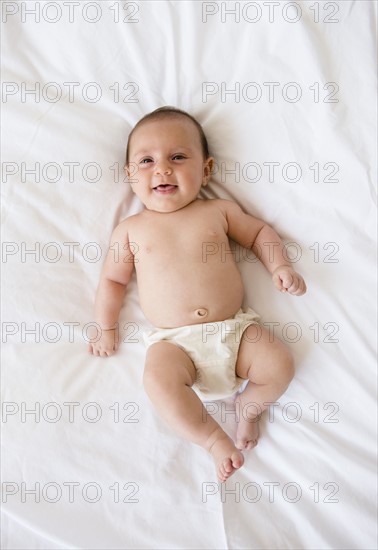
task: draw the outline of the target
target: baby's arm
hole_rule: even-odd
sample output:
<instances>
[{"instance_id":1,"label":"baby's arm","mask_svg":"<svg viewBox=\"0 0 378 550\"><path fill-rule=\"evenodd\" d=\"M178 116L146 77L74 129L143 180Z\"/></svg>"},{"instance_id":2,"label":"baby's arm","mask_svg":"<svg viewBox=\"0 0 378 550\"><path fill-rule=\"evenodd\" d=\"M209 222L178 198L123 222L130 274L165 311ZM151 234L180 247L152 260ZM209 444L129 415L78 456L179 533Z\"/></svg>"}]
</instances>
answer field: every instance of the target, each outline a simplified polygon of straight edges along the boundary
<instances>
[{"instance_id":1,"label":"baby's arm","mask_svg":"<svg viewBox=\"0 0 378 550\"><path fill-rule=\"evenodd\" d=\"M265 223L262 228L258 233L253 243L252 250L272 275L273 282L278 290L299 296L306 292L306 285L301 275L297 273L289 262L287 256L283 254L283 244L280 238L274 229Z\"/></svg>"},{"instance_id":2,"label":"baby's arm","mask_svg":"<svg viewBox=\"0 0 378 550\"><path fill-rule=\"evenodd\" d=\"M111 244L103 266L96 295L95 306L95 320L99 327L98 334L94 336L88 347L89 352L95 355L106 356L112 355L118 348L119 341L118 320L127 285L131 277L134 265L134 259L128 239L127 229L123 221L114 231L111 238Z\"/></svg>"},{"instance_id":3,"label":"baby's arm","mask_svg":"<svg viewBox=\"0 0 378 550\"><path fill-rule=\"evenodd\" d=\"M273 282L278 290L299 296L306 292L306 284L302 277L293 268L284 252L284 246L279 236L274 229L261 220L244 213L240 207L235 203L228 201L222 201L225 205L226 214L228 225L228 235L234 240L243 246L253 251L267 269L272 275Z\"/></svg>"}]
</instances>

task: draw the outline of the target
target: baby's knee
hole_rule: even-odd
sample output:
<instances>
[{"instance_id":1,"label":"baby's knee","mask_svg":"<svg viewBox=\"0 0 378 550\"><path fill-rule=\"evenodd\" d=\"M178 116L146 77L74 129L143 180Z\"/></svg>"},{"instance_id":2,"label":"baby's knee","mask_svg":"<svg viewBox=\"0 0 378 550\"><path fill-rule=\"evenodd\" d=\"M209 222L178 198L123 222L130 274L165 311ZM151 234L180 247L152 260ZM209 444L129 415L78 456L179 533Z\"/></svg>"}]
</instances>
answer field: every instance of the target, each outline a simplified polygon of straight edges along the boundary
<instances>
[{"instance_id":1,"label":"baby's knee","mask_svg":"<svg viewBox=\"0 0 378 550\"><path fill-rule=\"evenodd\" d=\"M179 386L186 385L191 386L195 379L195 367L185 352L178 347L170 343L160 342L154 344L148 349L144 371L143 381L145 389L165 388L174 389Z\"/></svg>"},{"instance_id":2,"label":"baby's knee","mask_svg":"<svg viewBox=\"0 0 378 550\"><path fill-rule=\"evenodd\" d=\"M188 372L182 365L169 362L168 359L163 360L162 357L160 361L152 360L147 360L145 365L143 377L143 385L148 395L157 393L173 392L183 385L192 385L192 382Z\"/></svg>"},{"instance_id":3,"label":"baby's knee","mask_svg":"<svg viewBox=\"0 0 378 550\"><path fill-rule=\"evenodd\" d=\"M280 376L282 383L288 386L295 374L295 370L294 359L290 351L286 347L285 350L281 357L280 366Z\"/></svg>"}]
</instances>

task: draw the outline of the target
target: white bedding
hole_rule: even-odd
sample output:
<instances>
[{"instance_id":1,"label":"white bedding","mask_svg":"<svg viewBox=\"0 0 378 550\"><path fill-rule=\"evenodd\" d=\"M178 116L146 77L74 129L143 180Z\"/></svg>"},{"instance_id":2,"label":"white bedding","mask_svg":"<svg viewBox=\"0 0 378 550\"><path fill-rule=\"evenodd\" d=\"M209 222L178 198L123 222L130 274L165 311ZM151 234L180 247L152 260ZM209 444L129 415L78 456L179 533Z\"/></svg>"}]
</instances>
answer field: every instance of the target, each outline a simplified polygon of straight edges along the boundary
<instances>
[{"instance_id":1,"label":"white bedding","mask_svg":"<svg viewBox=\"0 0 378 550\"><path fill-rule=\"evenodd\" d=\"M376 218L375 63L377 2L373 1L219 2L182 1L112 2L2 2L3 230L2 504L2 549L371 549L376 548L376 495L375 472L376 430ZM131 281L121 315L123 342L117 355L105 360L88 355L84 338L92 313L95 290L113 226L142 208L122 176L126 139L131 128L143 114L168 103L190 111L203 125L218 167L205 196L234 199L248 212L272 224L287 244L287 251L308 283L308 293L299 299L277 293L265 269L241 252L238 264L245 282L245 300L292 350L296 361L296 376L289 388L260 423L262 436L256 449L245 454L245 466L220 487L211 460L203 450L179 439L156 415L143 390L142 377L145 350L140 334L149 326L140 309L135 278ZM207 405L230 434L235 433L230 400Z\"/></svg>"}]
</instances>

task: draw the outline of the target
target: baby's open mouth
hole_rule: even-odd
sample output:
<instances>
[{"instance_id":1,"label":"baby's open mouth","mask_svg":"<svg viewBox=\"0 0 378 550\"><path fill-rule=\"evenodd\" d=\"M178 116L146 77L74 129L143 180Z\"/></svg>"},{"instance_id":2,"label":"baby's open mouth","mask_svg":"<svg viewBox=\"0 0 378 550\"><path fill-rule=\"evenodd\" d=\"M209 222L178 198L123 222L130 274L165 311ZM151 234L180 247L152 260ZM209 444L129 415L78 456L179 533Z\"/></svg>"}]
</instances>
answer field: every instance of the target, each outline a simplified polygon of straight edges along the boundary
<instances>
[{"instance_id":1,"label":"baby's open mouth","mask_svg":"<svg viewBox=\"0 0 378 550\"><path fill-rule=\"evenodd\" d=\"M153 190L162 193L168 193L172 192L177 189L177 185L169 184L161 184L159 185L154 187Z\"/></svg>"}]
</instances>

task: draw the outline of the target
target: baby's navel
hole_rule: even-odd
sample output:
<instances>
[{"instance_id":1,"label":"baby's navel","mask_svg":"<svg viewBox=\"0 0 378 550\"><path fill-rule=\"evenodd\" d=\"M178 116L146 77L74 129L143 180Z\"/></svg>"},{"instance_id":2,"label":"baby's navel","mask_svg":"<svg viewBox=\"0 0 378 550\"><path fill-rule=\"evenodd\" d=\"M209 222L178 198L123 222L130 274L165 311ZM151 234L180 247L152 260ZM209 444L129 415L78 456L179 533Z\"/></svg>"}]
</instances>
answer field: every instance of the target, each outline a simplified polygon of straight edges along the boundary
<instances>
[{"instance_id":1,"label":"baby's navel","mask_svg":"<svg viewBox=\"0 0 378 550\"><path fill-rule=\"evenodd\" d=\"M197 317L203 318L207 316L208 314L208 310L205 308L200 308L196 310L195 309L195 313Z\"/></svg>"}]
</instances>

